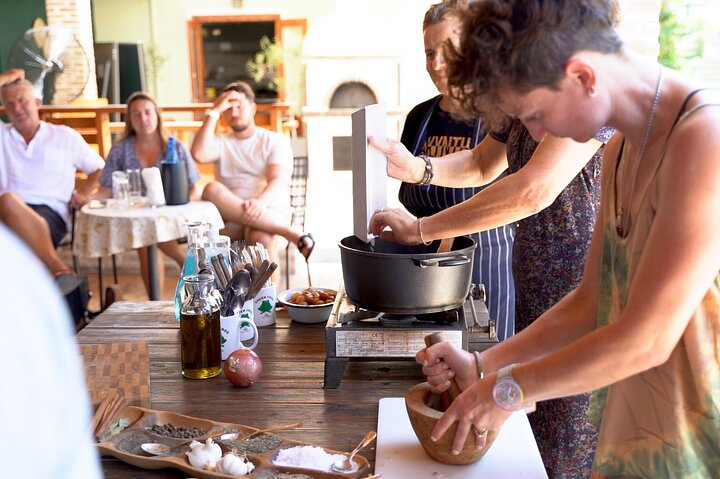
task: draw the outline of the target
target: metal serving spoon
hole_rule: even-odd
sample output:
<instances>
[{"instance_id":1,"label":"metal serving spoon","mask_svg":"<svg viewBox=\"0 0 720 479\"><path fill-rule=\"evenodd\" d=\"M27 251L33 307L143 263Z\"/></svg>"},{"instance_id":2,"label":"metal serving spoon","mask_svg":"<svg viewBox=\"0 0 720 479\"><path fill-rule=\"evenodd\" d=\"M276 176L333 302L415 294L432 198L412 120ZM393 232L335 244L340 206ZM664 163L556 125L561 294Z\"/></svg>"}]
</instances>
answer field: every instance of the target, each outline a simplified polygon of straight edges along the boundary
<instances>
[{"instance_id":1,"label":"metal serving spoon","mask_svg":"<svg viewBox=\"0 0 720 479\"><path fill-rule=\"evenodd\" d=\"M342 460L335 461L331 466L334 471L344 473L351 472L357 469L357 465L353 460L354 456L363 448L373 441L376 437L376 431L369 431L354 450Z\"/></svg>"}]
</instances>

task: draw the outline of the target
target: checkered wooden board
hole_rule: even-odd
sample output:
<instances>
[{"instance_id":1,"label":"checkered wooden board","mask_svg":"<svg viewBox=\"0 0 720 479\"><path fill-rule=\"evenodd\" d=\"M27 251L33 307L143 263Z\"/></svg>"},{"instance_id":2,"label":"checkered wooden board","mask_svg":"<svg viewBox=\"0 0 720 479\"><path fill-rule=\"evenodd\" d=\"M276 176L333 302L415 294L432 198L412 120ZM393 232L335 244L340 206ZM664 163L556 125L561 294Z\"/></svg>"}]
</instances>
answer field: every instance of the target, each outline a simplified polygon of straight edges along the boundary
<instances>
[{"instance_id":1,"label":"checkered wooden board","mask_svg":"<svg viewBox=\"0 0 720 479\"><path fill-rule=\"evenodd\" d=\"M149 366L149 358L147 342L124 342L120 343L90 344L80 344L87 384L94 409L102 400L115 390L128 400L128 404L148 408L150 407Z\"/></svg>"}]
</instances>

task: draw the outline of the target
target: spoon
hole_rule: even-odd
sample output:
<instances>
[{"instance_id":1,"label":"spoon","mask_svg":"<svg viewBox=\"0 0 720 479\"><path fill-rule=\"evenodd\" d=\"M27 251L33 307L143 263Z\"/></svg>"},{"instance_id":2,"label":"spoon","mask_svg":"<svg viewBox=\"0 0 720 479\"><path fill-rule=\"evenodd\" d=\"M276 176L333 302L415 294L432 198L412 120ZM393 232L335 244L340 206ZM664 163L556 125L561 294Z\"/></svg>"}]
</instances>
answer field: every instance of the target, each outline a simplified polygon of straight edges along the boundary
<instances>
[{"instance_id":1,"label":"spoon","mask_svg":"<svg viewBox=\"0 0 720 479\"><path fill-rule=\"evenodd\" d=\"M376 438L376 431L369 431L354 450L342 460L335 461L331 466L334 471L343 473L352 472L358 467L353 461L354 456L363 448L366 446Z\"/></svg>"},{"instance_id":2,"label":"spoon","mask_svg":"<svg viewBox=\"0 0 720 479\"><path fill-rule=\"evenodd\" d=\"M293 423L295 424L275 426L263 429L260 429L250 433L242 433L240 432L236 433L224 434L220 436L220 440L225 441L233 441L242 438L243 440L247 440L257 435L274 431L290 429L303 426L303 423Z\"/></svg>"},{"instance_id":3,"label":"spoon","mask_svg":"<svg viewBox=\"0 0 720 479\"><path fill-rule=\"evenodd\" d=\"M223 311L225 316L230 316L246 301L246 297L251 283L250 275L245 269L239 269L232 277L228 283L223 298Z\"/></svg>"},{"instance_id":4,"label":"spoon","mask_svg":"<svg viewBox=\"0 0 720 479\"><path fill-rule=\"evenodd\" d=\"M140 448L147 453L153 455L162 455L167 454L170 450L195 440L199 441L224 435L226 431L222 430L209 435L204 436L200 436L196 438L187 439L177 443L173 446L169 446L165 444L155 442L151 443L144 443L140 445Z\"/></svg>"},{"instance_id":5,"label":"spoon","mask_svg":"<svg viewBox=\"0 0 720 479\"><path fill-rule=\"evenodd\" d=\"M235 294L234 287L227 285L226 286L222 294L221 316L222 315L227 317L232 316L233 312L232 308L232 300Z\"/></svg>"},{"instance_id":6,"label":"spoon","mask_svg":"<svg viewBox=\"0 0 720 479\"><path fill-rule=\"evenodd\" d=\"M251 279L250 274L247 270L243 269L239 269L231 278L227 285L231 287L235 290L235 294L238 295L246 296L251 284Z\"/></svg>"}]
</instances>

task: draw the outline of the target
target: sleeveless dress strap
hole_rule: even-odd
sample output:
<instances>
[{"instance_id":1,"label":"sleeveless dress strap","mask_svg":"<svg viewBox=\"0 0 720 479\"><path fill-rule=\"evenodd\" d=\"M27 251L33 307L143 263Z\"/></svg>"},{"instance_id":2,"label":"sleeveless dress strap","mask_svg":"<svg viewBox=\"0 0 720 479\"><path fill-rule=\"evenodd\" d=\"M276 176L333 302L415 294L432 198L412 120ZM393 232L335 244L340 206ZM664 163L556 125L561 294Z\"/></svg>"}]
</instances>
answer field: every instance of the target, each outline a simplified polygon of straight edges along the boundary
<instances>
[{"instance_id":1,"label":"sleeveless dress strap","mask_svg":"<svg viewBox=\"0 0 720 479\"><path fill-rule=\"evenodd\" d=\"M702 88L693 91L688 94L682 104L665 140L661 153L659 165L664 158L668 143L678 124L679 124L698 110L708 106L720 106L720 103L700 103L687 110L686 109L689 102L696 94L702 91L708 90L711 88Z\"/></svg>"}]
</instances>

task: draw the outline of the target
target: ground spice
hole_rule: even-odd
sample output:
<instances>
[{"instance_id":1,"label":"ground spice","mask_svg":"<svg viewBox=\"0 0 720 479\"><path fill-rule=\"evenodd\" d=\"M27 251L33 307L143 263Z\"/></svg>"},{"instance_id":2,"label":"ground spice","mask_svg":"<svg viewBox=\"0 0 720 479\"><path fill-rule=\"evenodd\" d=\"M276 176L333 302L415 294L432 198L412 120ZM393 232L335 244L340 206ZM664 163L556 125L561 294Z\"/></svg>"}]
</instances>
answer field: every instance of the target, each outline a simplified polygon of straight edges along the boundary
<instances>
[{"instance_id":1,"label":"ground spice","mask_svg":"<svg viewBox=\"0 0 720 479\"><path fill-rule=\"evenodd\" d=\"M262 475L257 477L257 479L314 479L314 477L303 474L291 473L267 471Z\"/></svg>"},{"instance_id":2,"label":"ground spice","mask_svg":"<svg viewBox=\"0 0 720 479\"><path fill-rule=\"evenodd\" d=\"M120 434L114 442L115 447L119 450L130 454L146 456L149 455L143 451L140 446L144 443L149 443L156 442L154 437L148 432L144 430L129 430L131 431L126 431Z\"/></svg>"},{"instance_id":3,"label":"ground spice","mask_svg":"<svg viewBox=\"0 0 720 479\"><path fill-rule=\"evenodd\" d=\"M217 441L230 448L234 448L239 452L252 453L257 454L264 453L277 448L282 441L281 437L275 434L267 433L263 433L246 440L226 441Z\"/></svg>"}]
</instances>

